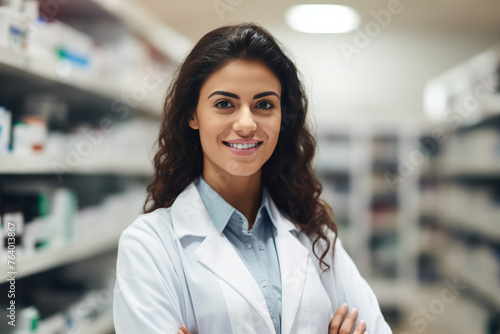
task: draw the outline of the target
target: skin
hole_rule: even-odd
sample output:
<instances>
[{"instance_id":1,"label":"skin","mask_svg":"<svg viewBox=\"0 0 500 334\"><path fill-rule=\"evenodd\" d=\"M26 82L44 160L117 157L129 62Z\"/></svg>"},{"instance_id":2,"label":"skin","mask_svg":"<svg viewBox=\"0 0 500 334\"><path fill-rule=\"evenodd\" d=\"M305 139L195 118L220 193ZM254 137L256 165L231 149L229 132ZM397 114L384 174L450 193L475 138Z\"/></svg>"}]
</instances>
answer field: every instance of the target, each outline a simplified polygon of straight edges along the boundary
<instances>
[{"instance_id":1,"label":"skin","mask_svg":"<svg viewBox=\"0 0 500 334\"><path fill-rule=\"evenodd\" d=\"M263 165L271 156L276 146L278 140L281 121L281 106L280 102L281 86L279 80L268 67L257 61L232 60L210 76L201 87L198 105L196 110L189 122L191 128L199 130L201 143L203 151L203 178L222 198L245 216L251 229L255 220L261 201L261 169ZM245 156L233 154L223 142L236 139L255 139L263 142L255 153ZM215 92L227 92L238 96L238 98L227 96ZM267 95L255 98L255 95Z\"/></svg>"},{"instance_id":2,"label":"skin","mask_svg":"<svg viewBox=\"0 0 500 334\"><path fill-rule=\"evenodd\" d=\"M278 79L270 69L261 62L241 60L231 61L209 76L201 88L197 108L189 122L190 128L200 131L200 139L203 152L203 178L223 199L243 214L247 218L249 230L253 227L261 200L261 180L262 166L271 157L278 140L281 121L281 85ZM357 311L354 307L349 314L347 305L343 304L336 312L329 326L328 334L350 333L357 318ZM223 142L235 139L255 139L263 142L258 150L253 154L244 156L232 153ZM352 334L363 334L366 328L365 322L358 322ZM183 324L177 334L192 334ZM229 93L236 96L228 96L221 92Z\"/></svg>"}]
</instances>

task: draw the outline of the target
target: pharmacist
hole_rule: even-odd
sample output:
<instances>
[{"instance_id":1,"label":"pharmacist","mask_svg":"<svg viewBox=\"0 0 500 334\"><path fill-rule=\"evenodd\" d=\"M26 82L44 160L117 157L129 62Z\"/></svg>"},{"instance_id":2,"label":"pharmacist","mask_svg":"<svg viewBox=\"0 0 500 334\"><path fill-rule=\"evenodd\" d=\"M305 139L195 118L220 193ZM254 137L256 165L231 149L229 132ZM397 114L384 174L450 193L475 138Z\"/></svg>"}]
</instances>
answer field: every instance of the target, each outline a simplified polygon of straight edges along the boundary
<instances>
[{"instance_id":1,"label":"pharmacist","mask_svg":"<svg viewBox=\"0 0 500 334\"><path fill-rule=\"evenodd\" d=\"M336 237L337 227L330 217L329 206L319 199L321 187L311 168L315 143L306 123L307 102L294 65L267 31L255 24L241 24L217 29L205 35L187 56L168 92L159 137L159 149L154 159L156 179L149 185L145 211L123 233L119 242L113 311L116 334L162 334L189 333L211 334L250 333L261 334L354 333L392 334L381 312L376 297Z\"/></svg>"}]
</instances>

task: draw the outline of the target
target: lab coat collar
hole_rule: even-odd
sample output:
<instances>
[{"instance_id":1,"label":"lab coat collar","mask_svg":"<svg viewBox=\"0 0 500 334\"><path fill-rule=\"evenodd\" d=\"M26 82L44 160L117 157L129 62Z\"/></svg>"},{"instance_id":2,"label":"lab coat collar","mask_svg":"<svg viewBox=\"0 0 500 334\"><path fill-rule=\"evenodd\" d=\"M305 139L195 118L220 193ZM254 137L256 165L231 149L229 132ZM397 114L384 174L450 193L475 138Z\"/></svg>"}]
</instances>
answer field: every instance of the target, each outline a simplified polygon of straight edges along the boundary
<instances>
[{"instance_id":1,"label":"lab coat collar","mask_svg":"<svg viewBox=\"0 0 500 334\"><path fill-rule=\"evenodd\" d=\"M236 211L242 217L244 216L223 198L206 182L201 174L200 174L194 182L209 214L214 225L219 233L222 233L233 215ZM261 202L260 211L266 210L272 224L275 226L274 217L271 211L270 204L270 195L266 186L262 183L261 195L262 197ZM255 224L259 223L256 219ZM245 228L248 229L248 224Z\"/></svg>"},{"instance_id":2,"label":"lab coat collar","mask_svg":"<svg viewBox=\"0 0 500 334\"><path fill-rule=\"evenodd\" d=\"M209 229L211 220L196 186L193 181L177 197L172 206L172 216L174 219L174 226L177 236L181 238L187 235L203 237L207 236ZM279 227L288 231L294 231L296 235L300 232L299 228L289 220L289 217L284 217L275 204L270 194L268 195L271 212L271 219L277 229Z\"/></svg>"},{"instance_id":3,"label":"lab coat collar","mask_svg":"<svg viewBox=\"0 0 500 334\"><path fill-rule=\"evenodd\" d=\"M218 233L205 207L195 184L191 182L173 203L171 210L173 227L179 239L188 236L206 237L195 252L195 256L207 267L231 286L251 304L267 325L270 333L274 333L274 327L267 308L265 299L253 277L246 266L224 234ZM278 254L282 284L282 334L289 334L291 330L301 299L307 272L309 257L309 251L291 232L299 233L299 229L284 215L277 208L272 198L270 198L271 210L276 223L275 242Z\"/></svg>"}]
</instances>

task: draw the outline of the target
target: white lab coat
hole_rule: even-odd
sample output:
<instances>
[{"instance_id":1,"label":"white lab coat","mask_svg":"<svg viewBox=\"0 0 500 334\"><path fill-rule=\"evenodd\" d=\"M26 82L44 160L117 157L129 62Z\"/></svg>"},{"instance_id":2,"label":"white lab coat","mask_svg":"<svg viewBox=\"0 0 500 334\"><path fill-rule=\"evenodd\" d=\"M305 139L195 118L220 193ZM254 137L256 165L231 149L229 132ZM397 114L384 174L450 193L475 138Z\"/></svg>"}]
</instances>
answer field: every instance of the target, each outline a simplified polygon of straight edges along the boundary
<instances>
[{"instance_id":1,"label":"white lab coat","mask_svg":"<svg viewBox=\"0 0 500 334\"><path fill-rule=\"evenodd\" d=\"M253 277L227 238L216 231L205 208L195 184L191 183L178 197L170 208L161 208L147 214L142 214L122 233L119 243L113 309L116 334L176 334L182 323L194 334L274 334L274 327L263 296ZM271 198L271 208L277 227L275 238L282 280L282 334L325 334L336 309L344 302L359 309L357 321L364 319L370 334L388 334L392 332L382 315L375 295L337 239L333 268L321 275L318 259L312 254L312 241L280 212ZM331 250L326 258L331 265Z\"/></svg>"}]
</instances>

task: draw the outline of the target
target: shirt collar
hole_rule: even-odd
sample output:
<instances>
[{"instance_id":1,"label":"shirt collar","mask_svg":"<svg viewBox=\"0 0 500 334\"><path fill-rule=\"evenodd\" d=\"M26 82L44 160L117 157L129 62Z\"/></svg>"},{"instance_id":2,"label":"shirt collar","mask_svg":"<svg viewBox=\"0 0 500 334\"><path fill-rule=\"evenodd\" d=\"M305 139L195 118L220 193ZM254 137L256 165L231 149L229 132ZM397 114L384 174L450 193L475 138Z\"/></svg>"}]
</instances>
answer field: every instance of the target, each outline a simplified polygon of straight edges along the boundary
<instances>
[{"instance_id":1,"label":"shirt collar","mask_svg":"<svg viewBox=\"0 0 500 334\"><path fill-rule=\"evenodd\" d=\"M236 209L224 200L204 179L201 174L195 180L195 184L199 192L206 209L214 225L219 233L222 233ZM270 195L266 186L262 183L262 202L259 211L267 210L267 213L273 225L276 226L275 221L275 217L273 216L270 204ZM262 209L263 206L266 209Z\"/></svg>"}]
</instances>

